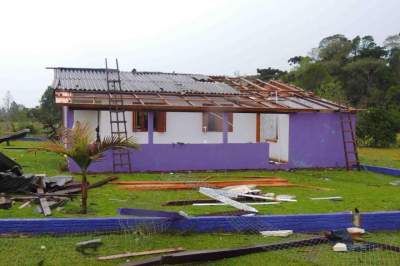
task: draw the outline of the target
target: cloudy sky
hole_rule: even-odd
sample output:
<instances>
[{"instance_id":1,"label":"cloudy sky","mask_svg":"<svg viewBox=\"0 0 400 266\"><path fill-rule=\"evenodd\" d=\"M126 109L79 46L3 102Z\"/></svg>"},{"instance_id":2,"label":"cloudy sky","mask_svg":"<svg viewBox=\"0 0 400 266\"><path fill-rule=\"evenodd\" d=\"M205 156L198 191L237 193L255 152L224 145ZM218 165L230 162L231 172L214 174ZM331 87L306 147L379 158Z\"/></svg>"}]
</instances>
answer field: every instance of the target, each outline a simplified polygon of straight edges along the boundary
<instances>
[{"instance_id":1,"label":"cloudy sky","mask_svg":"<svg viewBox=\"0 0 400 266\"><path fill-rule=\"evenodd\" d=\"M349 38L359 35L373 35L379 44L388 36L400 32L400 0L247 0L174 0L88 1L84 0L38 1L4 1L1 6L0 15L1 34L0 49L0 94L2 98L8 89L16 101L27 106L35 106L44 90L52 82L52 71L44 68L52 66L87 67L104 67L104 58L119 58L121 70L158 71L232 75L238 71L242 74L254 74L257 68L270 67L288 69L287 59L296 55L306 55L324 37L338 33L344 34Z\"/></svg>"}]
</instances>

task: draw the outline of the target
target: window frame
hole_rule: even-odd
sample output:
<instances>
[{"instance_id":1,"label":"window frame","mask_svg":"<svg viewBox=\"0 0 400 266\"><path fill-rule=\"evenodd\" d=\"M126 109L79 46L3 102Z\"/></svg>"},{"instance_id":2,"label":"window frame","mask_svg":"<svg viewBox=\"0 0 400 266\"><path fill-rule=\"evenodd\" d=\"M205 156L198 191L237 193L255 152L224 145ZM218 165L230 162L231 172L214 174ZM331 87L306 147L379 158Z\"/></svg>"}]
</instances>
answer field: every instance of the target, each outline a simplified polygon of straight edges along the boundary
<instances>
[{"instance_id":1,"label":"window frame","mask_svg":"<svg viewBox=\"0 0 400 266\"><path fill-rule=\"evenodd\" d=\"M148 132L148 112L144 111L133 111L132 114L132 131L135 132ZM158 112L154 112L153 128L153 132L159 132L161 133L166 132L166 112L162 112L156 111Z\"/></svg>"},{"instance_id":2,"label":"window frame","mask_svg":"<svg viewBox=\"0 0 400 266\"><path fill-rule=\"evenodd\" d=\"M204 133L209 132L223 132L223 113L218 112L203 112L202 115L202 128ZM233 132L233 113L227 113L228 127L228 132ZM212 120L215 124L210 131L210 117L213 117Z\"/></svg>"}]
</instances>

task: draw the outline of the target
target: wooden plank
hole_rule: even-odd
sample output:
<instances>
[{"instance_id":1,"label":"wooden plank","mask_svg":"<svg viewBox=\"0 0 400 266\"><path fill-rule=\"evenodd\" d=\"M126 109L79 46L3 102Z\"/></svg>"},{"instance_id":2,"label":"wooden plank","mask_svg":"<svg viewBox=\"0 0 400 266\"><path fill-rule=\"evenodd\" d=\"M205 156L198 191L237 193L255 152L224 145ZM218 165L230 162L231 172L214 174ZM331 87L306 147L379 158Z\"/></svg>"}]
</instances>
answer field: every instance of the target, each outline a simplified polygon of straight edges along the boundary
<instances>
[{"instance_id":1,"label":"wooden plank","mask_svg":"<svg viewBox=\"0 0 400 266\"><path fill-rule=\"evenodd\" d=\"M324 237L318 237L309 239L293 241L275 244L266 244L243 247L235 248L231 248L208 250L185 251L154 258L152 264L149 264L149 260L130 262L122 264L120 266L138 266L153 265L176 264L181 264L185 263L192 264L195 262L199 262L214 261L228 258L237 257L250 254L294 248L313 246L329 243L328 239Z\"/></svg>"},{"instance_id":2,"label":"wooden plank","mask_svg":"<svg viewBox=\"0 0 400 266\"><path fill-rule=\"evenodd\" d=\"M240 185L266 183L271 183L280 182L284 183L289 181L287 179L279 178L259 178L261 179L251 180L241 180L219 181L115 181L111 182L112 184L127 185L153 185L159 184L163 185L178 184L205 184L203 185L212 184L227 184Z\"/></svg>"},{"instance_id":3,"label":"wooden plank","mask_svg":"<svg viewBox=\"0 0 400 266\"><path fill-rule=\"evenodd\" d=\"M41 194L44 194L44 192L43 188L38 187L37 190L38 195L39 193L39 200L41 208L43 212L44 216L48 216L52 214L48 203L46 198L44 197L40 197Z\"/></svg>"},{"instance_id":4,"label":"wooden plank","mask_svg":"<svg viewBox=\"0 0 400 266\"><path fill-rule=\"evenodd\" d=\"M119 208L118 211L119 215L130 215L142 217L159 217L177 219L181 219L188 218L177 212L160 211L156 210L139 209L129 208Z\"/></svg>"},{"instance_id":5,"label":"wooden plank","mask_svg":"<svg viewBox=\"0 0 400 266\"><path fill-rule=\"evenodd\" d=\"M88 186L88 190L89 189L97 188L109 183L118 179L118 177L116 176L112 176L108 177L104 179L92 184Z\"/></svg>"},{"instance_id":6,"label":"wooden plank","mask_svg":"<svg viewBox=\"0 0 400 266\"><path fill-rule=\"evenodd\" d=\"M256 116L256 142L259 143L260 143L261 127L261 117L260 113L257 113Z\"/></svg>"},{"instance_id":7,"label":"wooden plank","mask_svg":"<svg viewBox=\"0 0 400 266\"><path fill-rule=\"evenodd\" d=\"M107 256L102 256L96 258L99 260L108 260L124 258L141 256L159 254L166 253L170 253L182 251L186 250L181 247L177 247L179 248L172 248L164 249L152 250L137 252L131 252L120 254L111 255Z\"/></svg>"},{"instance_id":8,"label":"wooden plank","mask_svg":"<svg viewBox=\"0 0 400 266\"><path fill-rule=\"evenodd\" d=\"M234 185L235 184L199 184L193 183L195 184L186 184L156 185L121 185L117 187L118 189L125 190L169 190L190 189L195 189L204 186L214 188L221 188ZM260 187L305 187L302 185L298 185L292 184L285 182L275 182L271 183L261 183L257 184L247 183L249 185L256 185ZM318 189L314 187L313 187L313 188Z\"/></svg>"},{"instance_id":9,"label":"wooden plank","mask_svg":"<svg viewBox=\"0 0 400 266\"><path fill-rule=\"evenodd\" d=\"M280 202L239 202L246 205L275 205L280 204ZM195 203L191 205L193 206L225 206L230 204L223 203L219 202L221 203Z\"/></svg>"}]
</instances>

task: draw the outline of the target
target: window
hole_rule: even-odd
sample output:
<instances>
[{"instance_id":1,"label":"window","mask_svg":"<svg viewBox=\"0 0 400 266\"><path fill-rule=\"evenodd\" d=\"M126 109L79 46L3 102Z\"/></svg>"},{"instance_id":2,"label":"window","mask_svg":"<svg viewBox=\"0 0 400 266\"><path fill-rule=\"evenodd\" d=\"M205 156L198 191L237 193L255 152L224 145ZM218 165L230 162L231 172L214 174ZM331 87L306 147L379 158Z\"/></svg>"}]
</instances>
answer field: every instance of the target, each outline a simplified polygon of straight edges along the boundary
<instances>
[{"instance_id":1,"label":"window","mask_svg":"<svg viewBox=\"0 0 400 266\"><path fill-rule=\"evenodd\" d=\"M209 113L203 113L203 131L206 132L222 132L223 130L223 114L221 113L217 113L211 112ZM228 131L231 132L233 131L233 113L228 113L227 118L228 116Z\"/></svg>"},{"instance_id":2,"label":"window","mask_svg":"<svg viewBox=\"0 0 400 266\"><path fill-rule=\"evenodd\" d=\"M262 133L262 138L267 141L271 141L276 142L278 141L279 123L279 118L277 114L265 114L261 116L262 118L262 128L263 126Z\"/></svg>"},{"instance_id":3,"label":"window","mask_svg":"<svg viewBox=\"0 0 400 266\"><path fill-rule=\"evenodd\" d=\"M147 120L148 113L146 112L133 112L133 131L136 132L147 132L148 130L148 118ZM153 124L154 132L166 132L166 112L154 112L154 119Z\"/></svg>"}]
</instances>

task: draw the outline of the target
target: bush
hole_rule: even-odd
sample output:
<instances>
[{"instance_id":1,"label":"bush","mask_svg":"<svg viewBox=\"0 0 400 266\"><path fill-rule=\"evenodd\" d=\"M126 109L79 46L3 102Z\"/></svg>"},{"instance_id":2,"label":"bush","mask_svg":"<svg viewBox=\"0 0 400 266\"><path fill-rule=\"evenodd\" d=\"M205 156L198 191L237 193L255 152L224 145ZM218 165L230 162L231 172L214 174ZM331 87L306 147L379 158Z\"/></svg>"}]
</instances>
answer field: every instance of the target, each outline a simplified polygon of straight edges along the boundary
<instances>
[{"instance_id":1,"label":"bush","mask_svg":"<svg viewBox=\"0 0 400 266\"><path fill-rule=\"evenodd\" d=\"M392 109L387 109L380 107L375 107L360 113L358 117L357 130L357 135L362 144L372 147L388 147L396 143L396 135L400 128L399 123L399 116L398 112Z\"/></svg>"}]
</instances>

